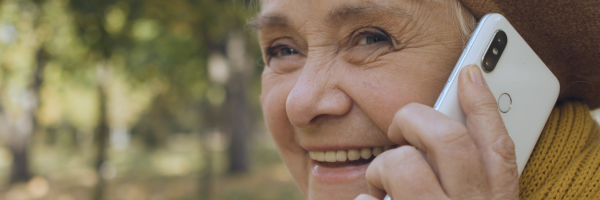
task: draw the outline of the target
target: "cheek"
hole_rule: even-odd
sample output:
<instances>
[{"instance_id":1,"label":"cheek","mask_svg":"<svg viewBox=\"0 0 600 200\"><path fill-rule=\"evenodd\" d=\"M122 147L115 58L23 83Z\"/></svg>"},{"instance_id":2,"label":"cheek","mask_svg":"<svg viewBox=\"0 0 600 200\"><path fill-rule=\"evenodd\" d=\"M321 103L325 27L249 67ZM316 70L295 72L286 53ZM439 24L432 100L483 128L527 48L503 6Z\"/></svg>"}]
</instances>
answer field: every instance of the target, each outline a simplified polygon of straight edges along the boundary
<instances>
[{"instance_id":1,"label":"cheek","mask_svg":"<svg viewBox=\"0 0 600 200\"><path fill-rule=\"evenodd\" d=\"M264 72L262 79L262 91L261 100L264 117L268 128L276 142L280 146L286 146L280 143L289 143L293 141L293 132L289 121L287 115L285 106L287 97L292 88L292 82L288 79L282 78L282 75L278 75L268 72Z\"/></svg>"},{"instance_id":2,"label":"cheek","mask_svg":"<svg viewBox=\"0 0 600 200\"><path fill-rule=\"evenodd\" d=\"M271 132L278 133L282 130L286 130L288 126L291 126L287 117L285 107L286 101L295 81L291 75L283 75L277 74L270 70L270 68L265 68L265 71L262 76L261 83L262 88L261 101L263 112L267 125Z\"/></svg>"},{"instance_id":3,"label":"cheek","mask_svg":"<svg viewBox=\"0 0 600 200\"><path fill-rule=\"evenodd\" d=\"M294 179L302 191L306 194L308 182L308 174L309 170L305 152L296 142L293 128L287 116L286 109L286 101L288 96L296 81L295 74L282 75L266 72L262 76L262 91L261 100L264 117L268 128L276 144L279 153L282 159L290 171Z\"/></svg>"},{"instance_id":4,"label":"cheek","mask_svg":"<svg viewBox=\"0 0 600 200\"><path fill-rule=\"evenodd\" d=\"M349 84L348 91L354 100L369 116L380 129L386 132L396 112L405 105L412 102L416 102L431 106L434 104L443 87L451 69L448 65L452 66L451 62L429 58L423 54L417 54L403 53L403 54L391 57L383 58L371 64L378 66L366 69L359 69L346 79Z\"/></svg>"}]
</instances>

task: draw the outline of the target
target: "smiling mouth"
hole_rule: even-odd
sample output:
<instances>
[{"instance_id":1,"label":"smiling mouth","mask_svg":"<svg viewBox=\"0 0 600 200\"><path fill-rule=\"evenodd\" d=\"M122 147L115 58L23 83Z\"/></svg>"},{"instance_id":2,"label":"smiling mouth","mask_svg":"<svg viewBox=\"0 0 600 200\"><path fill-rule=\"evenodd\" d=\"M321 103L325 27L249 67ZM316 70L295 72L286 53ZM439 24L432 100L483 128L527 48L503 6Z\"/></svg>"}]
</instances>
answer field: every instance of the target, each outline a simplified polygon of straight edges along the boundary
<instances>
[{"instance_id":1,"label":"smiling mouth","mask_svg":"<svg viewBox=\"0 0 600 200\"><path fill-rule=\"evenodd\" d=\"M311 159L317 161L321 165L327 167L340 167L352 165L361 165L370 163L375 157L388 150L397 147L397 145L386 145L388 146L375 147L371 148L353 149L346 150L326 151L309 151L309 155Z\"/></svg>"}]
</instances>

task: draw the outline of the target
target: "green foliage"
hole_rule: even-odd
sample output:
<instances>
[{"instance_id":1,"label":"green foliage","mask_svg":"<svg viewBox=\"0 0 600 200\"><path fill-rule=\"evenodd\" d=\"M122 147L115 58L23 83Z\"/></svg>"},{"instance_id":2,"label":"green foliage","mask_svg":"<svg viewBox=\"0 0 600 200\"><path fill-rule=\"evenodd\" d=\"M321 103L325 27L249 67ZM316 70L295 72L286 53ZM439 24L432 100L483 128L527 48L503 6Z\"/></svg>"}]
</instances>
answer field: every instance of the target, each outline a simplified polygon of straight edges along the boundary
<instances>
[{"instance_id":1,"label":"green foliage","mask_svg":"<svg viewBox=\"0 0 600 200\"><path fill-rule=\"evenodd\" d=\"M261 118L258 100L262 67L259 48L254 34L245 28L246 21L257 13L257 1L210 0L0 0L0 97L0 116L15 116L23 115L22 98L34 79L36 64L44 59L43 81L39 93L39 106L35 117L40 126L32 141L34 173L60 184L57 188L82 188L68 186L77 182L64 177L93 177L94 131L99 125L101 101L106 101L108 123L112 129L124 129L131 133L131 147L124 152L111 147L109 157L121 171L130 174L121 178L108 188L109 192L119 191L116 185L139 181L150 180L156 185L160 185L167 175L173 174L168 163L181 162L194 168L187 179L167 178L172 183L196 182L198 174L206 168L206 155L215 155L214 167L224 168L224 150L220 147L216 150L206 147L207 133L213 133L222 123L228 91L226 85L211 80L208 66L210 54L221 54L228 58L227 44L232 35L240 32L245 42L248 66L246 99L250 102L252 118ZM251 170L254 176L218 178L222 176L217 174L217 185L232 185L216 188L215 198L279 199L280 195L298 197L298 192L284 170L274 148L267 148L253 163L265 163ZM169 141L180 137L194 139L199 146L191 146L183 156ZM2 163L6 160L6 148L0 144L0 179L5 180L8 165ZM277 187L282 191L268 194L257 192L262 187ZM106 83L106 98L102 99L98 86L104 79ZM83 191L90 194L90 181L84 182ZM150 168L147 162L163 171L159 173ZM269 173L273 168L280 173L275 176ZM263 176L276 177L261 181ZM4 197L2 193L8 191L0 189L0 198ZM247 185L253 185L252 189L243 188ZM259 119L253 122L262 125ZM143 190L152 190L152 185ZM251 126L252 130L262 130Z\"/></svg>"}]
</instances>

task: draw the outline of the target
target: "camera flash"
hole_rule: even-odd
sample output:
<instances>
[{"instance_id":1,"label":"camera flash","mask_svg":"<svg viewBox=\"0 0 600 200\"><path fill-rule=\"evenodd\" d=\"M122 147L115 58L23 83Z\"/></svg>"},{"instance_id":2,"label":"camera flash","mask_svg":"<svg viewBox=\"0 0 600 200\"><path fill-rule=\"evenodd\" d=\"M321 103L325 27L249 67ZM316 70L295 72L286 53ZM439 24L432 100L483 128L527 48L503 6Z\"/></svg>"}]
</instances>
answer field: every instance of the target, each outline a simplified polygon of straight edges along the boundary
<instances>
[{"instance_id":1,"label":"camera flash","mask_svg":"<svg viewBox=\"0 0 600 200\"><path fill-rule=\"evenodd\" d=\"M492 51L493 54L496 55L498 54L498 49L494 47Z\"/></svg>"}]
</instances>

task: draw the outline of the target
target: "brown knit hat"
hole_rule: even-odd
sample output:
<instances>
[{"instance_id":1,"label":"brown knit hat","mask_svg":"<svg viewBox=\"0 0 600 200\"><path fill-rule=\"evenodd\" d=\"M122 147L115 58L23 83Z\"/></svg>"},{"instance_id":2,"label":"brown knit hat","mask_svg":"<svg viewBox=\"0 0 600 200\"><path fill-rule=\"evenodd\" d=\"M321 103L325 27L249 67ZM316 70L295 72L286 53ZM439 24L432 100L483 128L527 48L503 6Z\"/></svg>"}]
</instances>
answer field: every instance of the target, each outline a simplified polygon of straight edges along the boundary
<instances>
[{"instance_id":1,"label":"brown knit hat","mask_svg":"<svg viewBox=\"0 0 600 200\"><path fill-rule=\"evenodd\" d=\"M578 99L588 104L592 109L600 107L600 0L555 0L551 1L539 0L460 0L478 19L488 13L493 12L503 14L537 54L557 77L560 82L560 91L559 100L572 99Z\"/></svg>"}]
</instances>

